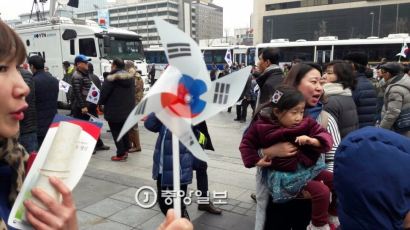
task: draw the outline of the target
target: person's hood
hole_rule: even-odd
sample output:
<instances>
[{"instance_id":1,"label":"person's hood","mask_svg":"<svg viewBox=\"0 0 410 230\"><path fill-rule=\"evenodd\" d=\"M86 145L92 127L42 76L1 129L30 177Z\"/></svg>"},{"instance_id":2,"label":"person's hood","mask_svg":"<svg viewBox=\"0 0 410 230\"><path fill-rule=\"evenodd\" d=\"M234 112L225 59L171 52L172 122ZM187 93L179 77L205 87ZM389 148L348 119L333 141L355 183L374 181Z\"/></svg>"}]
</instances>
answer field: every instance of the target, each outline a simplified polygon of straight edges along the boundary
<instances>
[{"instance_id":1,"label":"person's hood","mask_svg":"<svg viewBox=\"0 0 410 230\"><path fill-rule=\"evenodd\" d=\"M137 70L136 68L132 68L128 69L128 74L129 72L132 76L137 77L141 77L141 75Z\"/></svg>"},{"instance_id":2,"label":"person's hood","mask_svg":"<svg viewBox=\"0 0 410 230\"><path fill-rule=\"evenodd\" d=\"M108 75L106 80L112 82L114 82L122 87L126 88L131 87L130 81L126 81L134 78L134 75L124 70L120 70L113 72Z\"/></svg>"},{"instance_id":3,"label":"person's hood","mask_svg":"<svg viewBox=\"0 0 410 230\"><path fill-rule=\"evenodd\" d=\"M323 85L323 90L324 88L325 95L330 95L328 96L335 95L348 96L352 96L352 94L351 89L347 88L343 89L343 85L339 83L327 83Z\"/></svg>"},{"instance_id":4,"label":"person's hood","mask_svg":"<svg viewBox=\"0 0 410 230\"><path fill-rule=\"evenodd\" d=\"M339 202L338 213L342 229L403 229L403 220L405 216L410 209L410 180L408 176L410 169L410 140L406 137L382 128L370 127L366 127L353 132L344 138L338 148L335 154L334 183Z\"/></svg>"}]
</instances>

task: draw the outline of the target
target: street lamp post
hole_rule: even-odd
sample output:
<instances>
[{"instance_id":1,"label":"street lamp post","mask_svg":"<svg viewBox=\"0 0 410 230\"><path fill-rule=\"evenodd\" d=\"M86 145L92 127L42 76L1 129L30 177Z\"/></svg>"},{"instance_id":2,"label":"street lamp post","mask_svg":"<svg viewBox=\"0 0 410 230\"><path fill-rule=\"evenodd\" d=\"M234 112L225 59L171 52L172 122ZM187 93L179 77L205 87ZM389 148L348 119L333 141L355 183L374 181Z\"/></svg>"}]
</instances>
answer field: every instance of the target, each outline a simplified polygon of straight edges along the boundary
<instances>
[{"instance_id":1,"label":"street lamp post","mask_svg":"<svg viewBox=\"0 0 410 230\"><path fill-rule=\"evenodd\" d=\"M370 11L371 18L372 16L371 27L371 36L373 36L374 28L374 15L375 15L373 11L371 13Z\"/></svg>"}]
</instances>

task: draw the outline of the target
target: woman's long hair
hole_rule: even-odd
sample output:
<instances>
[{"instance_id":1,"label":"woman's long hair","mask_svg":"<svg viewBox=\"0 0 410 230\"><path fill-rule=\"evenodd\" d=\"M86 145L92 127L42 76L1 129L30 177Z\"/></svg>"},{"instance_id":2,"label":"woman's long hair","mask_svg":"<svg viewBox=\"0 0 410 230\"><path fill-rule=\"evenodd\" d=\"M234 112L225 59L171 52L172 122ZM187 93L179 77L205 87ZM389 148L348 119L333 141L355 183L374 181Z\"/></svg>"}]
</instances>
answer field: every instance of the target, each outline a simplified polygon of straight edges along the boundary
<instances>
[{"instance_id":1,"label":"woman's long hair","mask_svg":"<svg viewBox=\"0 0 410 230\"><path fill-rule=\"evenodd\" d=\"M24 45L22 41L15 31L10 28L7 24L0 20L0 61L3 62L7 63L11 62L15 60L17 64L18 65L23 64L26 59L26 50Z\"/></svg>"}]
</instances>

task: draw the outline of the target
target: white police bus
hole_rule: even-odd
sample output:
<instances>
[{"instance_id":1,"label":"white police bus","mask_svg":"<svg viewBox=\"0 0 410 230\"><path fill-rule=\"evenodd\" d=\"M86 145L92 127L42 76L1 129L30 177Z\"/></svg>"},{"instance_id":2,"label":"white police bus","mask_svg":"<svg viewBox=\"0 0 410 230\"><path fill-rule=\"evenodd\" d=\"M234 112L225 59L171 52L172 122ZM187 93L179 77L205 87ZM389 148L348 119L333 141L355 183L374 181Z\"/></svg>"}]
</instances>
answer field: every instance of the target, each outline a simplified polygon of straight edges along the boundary
<instances>
[{"instance_id":1,"label":"white police bus","mask_svg":"<svg viewBox=\"0 0 410 230\"><path fill-rule=\"evenodd\" d=\"M271 47L275 47L279 49L281 65L289 63L296 59L309 62L314 62L322 64L335 60L341 60L344 56L350 52L363 52L368 55L369 64L376 64L380 62L382 58L386 58L389 61L397 61L400 59L397 55L401 50L404 43L410 43L410 38L409 34L390 34L389 36L384 38L370 37L366 39L356 39L338 40L335 36L320 37L318 41L308 41L304 40L290 41L286 39L275 39L268 43L263 43L256 46L255 62L257 61L259 55L264 48ZM402 62L406 60L401 57Z\"/></svg>"}]
</instances>

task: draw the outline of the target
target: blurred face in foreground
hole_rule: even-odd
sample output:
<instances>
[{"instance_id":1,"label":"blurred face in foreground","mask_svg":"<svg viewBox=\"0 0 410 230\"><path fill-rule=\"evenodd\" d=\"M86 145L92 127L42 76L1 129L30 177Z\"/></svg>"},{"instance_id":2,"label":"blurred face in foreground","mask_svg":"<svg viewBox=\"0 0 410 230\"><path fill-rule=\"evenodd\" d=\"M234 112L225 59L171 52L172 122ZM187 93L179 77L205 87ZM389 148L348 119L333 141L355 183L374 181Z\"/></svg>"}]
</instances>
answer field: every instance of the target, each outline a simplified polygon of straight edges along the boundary
<instances>
[{"instance_id":1,"label":"blurred face in foreground","mask_svg":"<svg viewBox=\"0 0 410 230\"><path fill-rule=\"evenodd\" d=\"M16 135L19 129L19 123L24 117L23 112L28 106L24 98L29 94L29 89L16 67L17 65L16 61L14 60L8 63L0 60L0 126L0 137L8 138Z\"/></svg>"}]
</instances>

